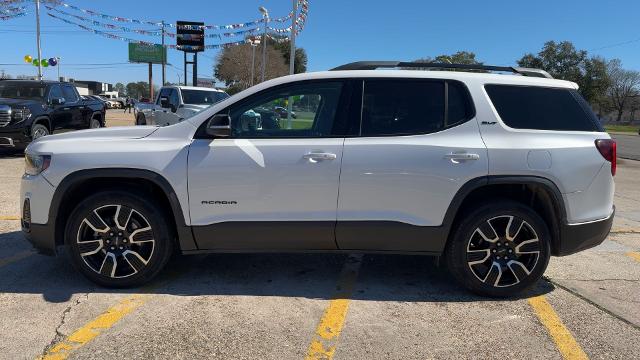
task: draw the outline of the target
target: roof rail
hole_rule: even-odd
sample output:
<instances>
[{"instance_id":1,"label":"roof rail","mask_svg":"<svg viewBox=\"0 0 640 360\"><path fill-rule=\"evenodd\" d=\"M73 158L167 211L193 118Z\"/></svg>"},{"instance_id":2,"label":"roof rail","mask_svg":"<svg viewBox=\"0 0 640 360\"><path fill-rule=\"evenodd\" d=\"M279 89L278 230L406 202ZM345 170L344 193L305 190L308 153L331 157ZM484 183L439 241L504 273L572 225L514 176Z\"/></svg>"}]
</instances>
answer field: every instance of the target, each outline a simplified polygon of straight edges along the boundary
<instances>
[{"instance_id":1,"label":"roof rail","mask_svg":"<svg viewBox=\"0 0 640 360\"><path fill-rule=\"evenodd\" d=\"M424 62L381 61L359 61L342 65L332 69L330 71L353 70L374 70L380 68L431 68L473 70L498 71L515 73L525 76L547 78L553 78L550 74L543 70L539 69L504 66L496 66L476 64L456 64L446 63Z\"/></svg>"}]
</instances>

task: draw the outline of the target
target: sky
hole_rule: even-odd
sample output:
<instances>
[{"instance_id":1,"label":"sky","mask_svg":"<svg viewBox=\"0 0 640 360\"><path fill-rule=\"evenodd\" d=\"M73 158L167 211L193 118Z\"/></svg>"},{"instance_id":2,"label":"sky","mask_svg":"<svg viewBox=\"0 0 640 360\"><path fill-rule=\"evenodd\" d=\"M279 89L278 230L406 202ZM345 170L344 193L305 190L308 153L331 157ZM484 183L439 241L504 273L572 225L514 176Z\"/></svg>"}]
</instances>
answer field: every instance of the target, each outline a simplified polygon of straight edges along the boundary
<instances>
[{"instance_id":1,"label":"sky","mask_svg":"<svg viewBox=\"0 0 640 360\"><path fill-rule=\"evenodd\" d=\"M579 48L608 59L619 58L626 68L640 70L640 28L638 24L640 0L603 1L587 0L539 0L533 5L524 5L520 2L463 0L453 1L405 0L388 1L368 0L309 0L309 14L304 30L297 39L297 45L306 49L309 58L308 71L321 71L349 62L363 60L411 60L464 50L475 52L479 60L492 65L513 65L526 52L537 53L548 40L571 41ZM148 80L147 64L128 64L127 42L102 37L47 16L44 7L41 13L43 58L61 57L61 75L80 80L93 80L114 83ZM201 21L210 24L230 24L251 21L260 17L258 6L265 6L273 17L284 17L292 7L292 0L127 0L61 0L72 5L110 15L145 20L163 20L173 23L178 20ZM26 16L0 22L0 70L13 75L23 74L34 75L38 69L23 62L24 55L36 57L35 10L30 5ZM167 67L167 81L176 82L183 76L183 52L168 49L168 62L176 67ZM199 76L211 78L217 50L208 50L199 55ZM160 38L118 31L113 34L151 42L160 42ZM56 79L56 69L51 67L44 70L45 79ZM158 84L161 76L161 65L154 65L154 83ZM133 24L111 22L118 25L134 27ZM152 26L137 26L144 29L153 29ZM109 22L99 18L92 18L102 22ZM79 15L89 15L68 10ZM214 43L210 38L206 44Z\"/></svg>"}]
</instances>

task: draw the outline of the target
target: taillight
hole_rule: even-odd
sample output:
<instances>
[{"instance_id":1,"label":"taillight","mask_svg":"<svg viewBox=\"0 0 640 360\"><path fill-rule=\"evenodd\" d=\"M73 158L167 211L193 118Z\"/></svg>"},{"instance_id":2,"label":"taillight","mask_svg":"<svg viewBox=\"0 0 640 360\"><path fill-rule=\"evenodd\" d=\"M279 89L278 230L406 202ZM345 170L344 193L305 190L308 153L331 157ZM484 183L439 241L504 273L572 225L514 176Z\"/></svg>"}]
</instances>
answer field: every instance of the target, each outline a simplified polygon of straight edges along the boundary
<instances>
[{"instance_id":1,"label":"taillight","mask_svg":"<svg viewBox=\"0 0 640 360\"><path fill-rule=\"evenodd\" d=\"M605 159L611 163L611 173L614 177L616 172L617 166L617 146L615 140L609 139L599 139L594 142L598 150Z\"/></svg>"}]
</instances>

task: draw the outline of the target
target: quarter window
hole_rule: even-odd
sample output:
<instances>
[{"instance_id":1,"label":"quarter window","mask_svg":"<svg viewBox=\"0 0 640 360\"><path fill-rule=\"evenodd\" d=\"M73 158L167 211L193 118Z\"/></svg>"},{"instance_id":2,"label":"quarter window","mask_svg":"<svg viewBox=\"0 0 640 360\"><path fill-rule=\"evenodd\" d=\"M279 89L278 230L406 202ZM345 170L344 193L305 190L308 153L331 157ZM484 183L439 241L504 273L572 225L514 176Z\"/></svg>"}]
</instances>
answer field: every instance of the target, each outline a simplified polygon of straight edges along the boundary
<instances>
[{"instance_id":1,"label":"quarter window","mask_svg":"<svg viewBox=\"0 0 640 360\"><path fill-rule=\"evenodd\" d=\"M578 92L572 89L505 85L486 85L485 88L501 119L509 127L519 129L556 130L561 131L602 131L596 116Z\"/></svg>"},{"instance_id":2,"label":"quarter window","mask_svg":"<svg viewBox=\"0 0 640 360\"><path fill-rule=\"evenodd\" d=\"M303 84L298 84L272 91L268 91L254 96L238 105L232 105L229 111L232 128L232 137L239 138L298 137L322 137L331 135L343 85L342 82L315 82ZM289 118L289 102L291 102L292 111Z\"/></svg>"}]
</instances>

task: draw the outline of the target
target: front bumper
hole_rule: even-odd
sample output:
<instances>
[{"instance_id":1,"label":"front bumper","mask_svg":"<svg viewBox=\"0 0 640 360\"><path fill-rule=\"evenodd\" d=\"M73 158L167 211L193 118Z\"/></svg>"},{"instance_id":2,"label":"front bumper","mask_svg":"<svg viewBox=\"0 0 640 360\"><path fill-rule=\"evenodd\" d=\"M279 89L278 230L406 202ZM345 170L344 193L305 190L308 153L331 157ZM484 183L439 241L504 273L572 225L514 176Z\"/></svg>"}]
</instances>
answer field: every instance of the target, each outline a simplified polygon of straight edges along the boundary
<instances>
[{"instance_id":1,"label":"front bumper","mask_svg":"<svg viewBox=\"0 0 640 360\"><path fill-rule=\"evenodd\" d=\"M0 128L0 147L26 147L31 140L30 136L28 134L28 130L22 127Z\"/></svg>"},{"instance_id":2,"label":"front bumper","mask_svg":"<svg viewBox=\"0 0 640 360\"><path fill-rule=\"evenodd\" d=\"M554 255L559 256L564 256L573 254L580 251L600 245L607 237L611 229L615 213L615 206L612 213L608 218L581 224L563 224L560 230L560 240L555 251Z\"/></svg>"},{"instance_id":3,"label":"front bumper","mask_svg":"<svg viewBox=\"0 0 640 360\"><path fill-rule=\"evenodd\" d=\"M35 176L27 175L23 175L21 183L21 223L23 233L29 242L41 253L53 255L55 252L56 243L54 233L54 224L49 219L49 210L52 200L55 188L40 174Z\"/></svg>"}]
</instances>

